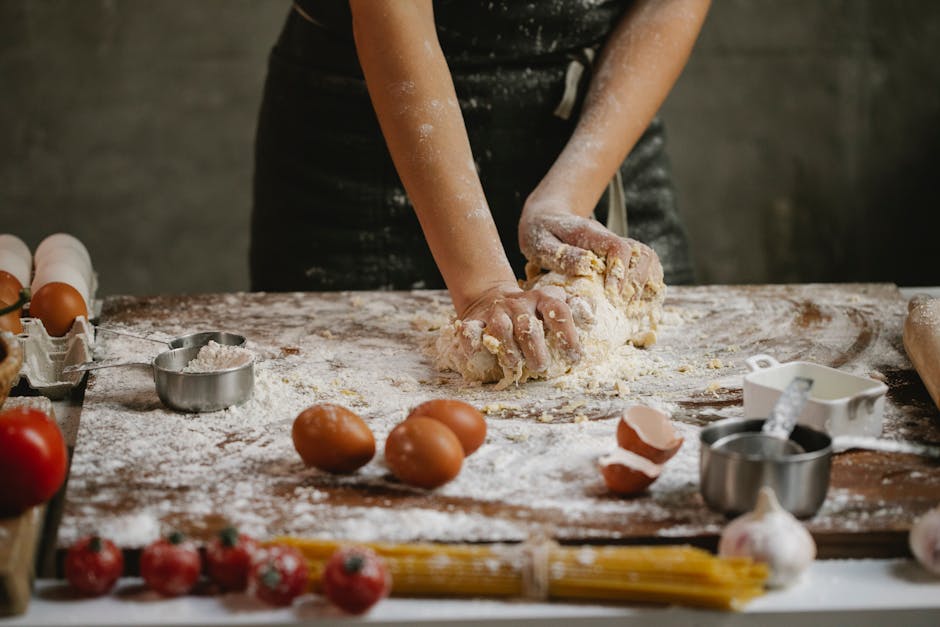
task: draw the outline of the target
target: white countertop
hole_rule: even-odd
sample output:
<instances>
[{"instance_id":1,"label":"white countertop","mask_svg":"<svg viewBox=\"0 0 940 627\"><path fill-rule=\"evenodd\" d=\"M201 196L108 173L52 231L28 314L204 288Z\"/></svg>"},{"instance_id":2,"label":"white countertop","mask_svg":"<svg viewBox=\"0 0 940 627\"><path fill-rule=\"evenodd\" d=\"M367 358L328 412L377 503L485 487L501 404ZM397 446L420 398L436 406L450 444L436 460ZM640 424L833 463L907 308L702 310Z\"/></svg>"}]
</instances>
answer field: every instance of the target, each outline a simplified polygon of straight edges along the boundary
<instances>
[{"instance_id":1,"label":"white countertop","mask_svg":"<svg viewBox=\"0 0 940 627\"><path fill-rule=\"evenodd\" d=\"M911 560L832 560L815 562L800 582L786 590L770 592L752 602L740 613L674 608L650 608L479 600L385 599L362 619L349 619L327 605L321 596L307 595L300 597L290 609L271 609L240 593L210 597L191 596L165 600L144 589L139 579L123 579L113 594L97 599L75 599L64 582L39 581L28 614L14 619L0 619L0 625L204 625L227 624L250 625L286 625L314 621L318 624L343 624L358 620L372 624L412 626L416 623L438 623L445 620L459 625L485 622L488 627L524 623L544 625L670 625L725 626L748 625L774 626L813 625L864 627L940 625L940 577L932 577Z\"/></svg>"}]
</instances>

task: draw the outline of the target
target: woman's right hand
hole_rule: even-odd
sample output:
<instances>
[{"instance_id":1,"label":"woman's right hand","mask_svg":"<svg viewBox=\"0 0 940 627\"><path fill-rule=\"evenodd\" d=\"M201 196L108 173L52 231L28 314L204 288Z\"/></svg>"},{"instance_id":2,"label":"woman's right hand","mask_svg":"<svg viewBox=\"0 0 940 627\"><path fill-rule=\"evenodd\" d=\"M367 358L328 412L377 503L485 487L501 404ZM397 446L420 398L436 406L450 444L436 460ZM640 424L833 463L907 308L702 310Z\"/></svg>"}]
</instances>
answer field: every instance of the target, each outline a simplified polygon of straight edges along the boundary
<instances>
[{"instance_id":1,"label":"woman's right hand","mask_svg":"<svg viewBox=\"0 0 940 627\"><path fill-rule=\"evenodd\" d=\"M518 368L523 360L529 371L536 373L543 373L551 363L548 343L552 343L569 362L577 363L581 356L581 348L571 311L565 300L563 291L547 288L524 291L513 282L497 285L485 291L459 313L459 318L465 322L475 320L483 324L483 332L500 341L496 357L502 367L512 370ZM470 351L470 346L463 349Z\"/></svg>"}]
</instances>

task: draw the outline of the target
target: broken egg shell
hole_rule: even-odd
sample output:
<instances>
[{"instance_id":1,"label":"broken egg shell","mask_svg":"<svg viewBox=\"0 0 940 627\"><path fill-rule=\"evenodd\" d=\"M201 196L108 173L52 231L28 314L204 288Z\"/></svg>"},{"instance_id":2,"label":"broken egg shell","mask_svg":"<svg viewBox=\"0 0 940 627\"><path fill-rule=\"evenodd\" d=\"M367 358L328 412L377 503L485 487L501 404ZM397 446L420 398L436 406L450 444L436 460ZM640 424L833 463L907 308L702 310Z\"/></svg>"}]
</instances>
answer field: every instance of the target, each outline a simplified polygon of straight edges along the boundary
<instances>
[{"instance_id":1,"label":"broken egg shell","mask_svg":"<svg viewBox=\"0 0 940 627\"><path fill-rule=\"evenodd\" d=\"M617 437L618 445L626 450L637 454L657 464L663 464L676 454L684 441L675 429L668 414L644 405L634 405L625 410L617 426Z\"/></svg>"},{"instance_id":2,"label":"broken egg shell","mask_svg":"<svg viewBox=\"0 0 940 627\"><path fill-rule=\"evenodd\" d=\"M662 467L639 455L619 448L610 454L600 458L598 464L606 485L610 491L623 496L635 495L642 492L660 476Z\"/></svg>"}]
</instances>

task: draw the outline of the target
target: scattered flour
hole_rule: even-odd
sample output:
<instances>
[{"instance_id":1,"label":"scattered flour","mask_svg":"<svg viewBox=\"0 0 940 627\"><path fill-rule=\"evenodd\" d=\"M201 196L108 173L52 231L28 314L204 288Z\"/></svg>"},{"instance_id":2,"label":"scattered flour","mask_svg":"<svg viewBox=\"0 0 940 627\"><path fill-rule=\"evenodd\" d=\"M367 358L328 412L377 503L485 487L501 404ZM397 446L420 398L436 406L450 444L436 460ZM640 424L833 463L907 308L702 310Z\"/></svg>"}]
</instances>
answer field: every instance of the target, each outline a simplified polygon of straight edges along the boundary
<instances>
[{"instance_id":1,"label":"scattered flour","mask_svg":"<svg viewBox=\"0 0 940 627\"><path fill-rule=\"evenodd\" d=\"M677 303L667 303L656 346L641 350L628 344L612 349L608 359L550 381L534 381L500 390L491 385L468 384L457 373L440 373L418 347L446 325L452 310L443 292L387 293L373 299L353 294L238 294L194 298L184 307L171 298L131 302L126 316L105 313L102 321L143 335L156 329L178 336L207 324L235 329L248 337L257 362L254 398L240 406L202 415L168 411L157 398L149 371L105 368L89 379L58 542L65 547L83 534L106 530L125 546L140 546L173 527L203 538L228 521L263 539L278 535L396 541L515 541L539 532L559 539L598 540L659 535L679 540L720 530L725 518L706 510L698 493L698 431L710 408L687 409L688 402L719 403L725 416L741 410L730 405L739 393L744 357L764 351L767 334L749 331L749 324L762 324L785 333L793 309L773 291L759 298L747 289L680 288ZM487 443L466 460L458 478L432 493L401 485L387 472L382 453L388 432L418 403L440 397L461 399L484 410L488 424ZM633 402L653 406L672 414L685 443L644 497L630 499L614 498L606 492L595 460L614 449L617 416ZM291 424L299 412L313 403L337 402L360 414L376 435L377 457L354 475L334 476L304 467L291 442ZM895 514L886 507L869 515L851 493L835 488L812 528L850 530ZM847 294L821 289L816 298L832 313L836 339L807 346L801 354L823 363L832 362L825 351L854 343L841 310ZM721 390L704 391L718 372L704 367L678 374L677 364L703 363L704 345L717 350L734 343L742 354L723 356ZM100 357L150 358L151 345L111 335L99 341ZM883 364L904 364L904 358L886 334L876 337L868 360ZM881 317L886 303L861 293L852 311ZM889 404L888 427L901 423L899 411ZM697 338L707 321L708 344Z\"/></svg>"}]
</instances>

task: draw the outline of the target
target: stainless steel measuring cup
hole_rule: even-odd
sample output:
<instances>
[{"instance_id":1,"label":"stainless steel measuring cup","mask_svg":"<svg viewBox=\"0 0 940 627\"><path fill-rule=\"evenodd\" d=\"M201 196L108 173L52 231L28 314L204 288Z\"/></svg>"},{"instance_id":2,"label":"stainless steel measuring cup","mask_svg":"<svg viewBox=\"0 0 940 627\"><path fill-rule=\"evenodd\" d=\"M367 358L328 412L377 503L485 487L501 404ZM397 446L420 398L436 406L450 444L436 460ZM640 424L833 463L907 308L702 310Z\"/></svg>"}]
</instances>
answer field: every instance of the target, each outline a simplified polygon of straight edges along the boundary
<instances>
[{"instance_id":1,"label":"stainless steel measuring cup","mask_svg":"<svg viewBox=\"0 0 940 627\"><path fill-rule=\"evenodd\" d=\"M727 435L712 444L712 449L768 457L797 454L805 451L798 443L790 439L790 435L797 422L797 418L806 402L814 380L804 377L795 377L788 385L778 399L769 416L764 422L760 433L740 432Z\"/></svg>"},{"instance_id":2,"label":"stainless steel measuring cup","mask_svg":"<svg viewBox=\"0 0 940 627\"><path fill-rule=\"evenodd\" d=\"M197 344L169 350L158 355L153 361L153 374L157 393L164 405L180 411L195 412L214 411L246 402L252 396L254 380L254 360L225 370L206 372L182 372L186 365L196 357L203 344Z\"/></svg>"},{"instance_id":3,"label":"stainless steel measuring cup","mask_svg":"<svg viewBox=\"0 0 940 627\"><path fill-rule=\"evenodd\" d=\"M799 518L812 516L824 502L829 485L832 453L832 440L827 434L802 425L796 425L790 436L806 452L772 457L714 447L716 443L728 436L739 433L761 433L764 419L742 420L723 420L703 428L700 434L700 491L705 502L711 509L730 515L737 515L753 510L760 487L766 486L773 488L782 506Z\"/></svg>"},{"instance_id":4,"label":"stainless steel measuring cup","mask_svg":"<svg viewBox=\"0 0 940 627\"><path fill-rule=\"evenodd\" d=\"M151 367L157 395L168 408L183 412L206 412L215 411L246 402L252 396L254 380L254 359L249 360L245 363L228 369L208 372L183 372L188 363L194 359L205 343L168 350L160 353L150 362L131 362L116 360L109 360L79 364L65 368L62 372L80 372L110 367L142 366Z\"/></svg>"}]
</instances>

